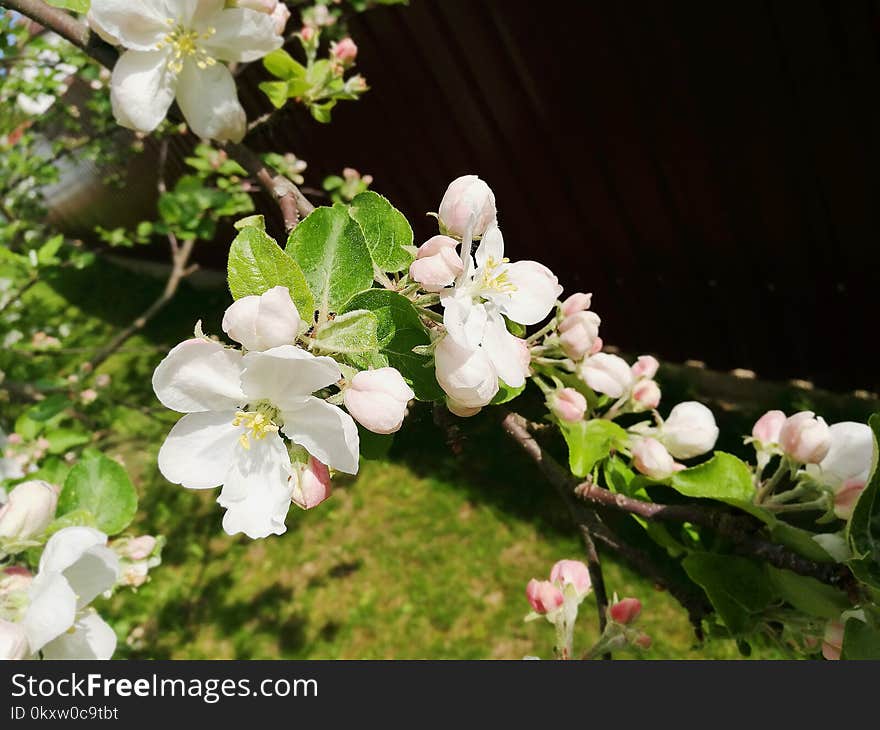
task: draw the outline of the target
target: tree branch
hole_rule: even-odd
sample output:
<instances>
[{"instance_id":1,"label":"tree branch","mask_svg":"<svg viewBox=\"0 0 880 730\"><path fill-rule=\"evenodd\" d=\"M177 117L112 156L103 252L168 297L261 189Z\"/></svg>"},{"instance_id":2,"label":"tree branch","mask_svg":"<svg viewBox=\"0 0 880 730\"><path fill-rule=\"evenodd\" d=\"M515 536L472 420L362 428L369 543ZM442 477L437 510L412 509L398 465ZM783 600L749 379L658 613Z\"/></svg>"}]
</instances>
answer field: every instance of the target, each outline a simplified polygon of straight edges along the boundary
<instances>
[{"instance_id":1,"label":"tree branch","mask_svg":"<svg viewBox=\"0 0 880 730\"><path fill-rule=\"evenodd\" d=\"M737 553L757 558L777 567L819 580L824 583L841 588L852 595L856 585L851 572L841 564L821 563L805 558L786 547L766 540L757 533L764 527L760 522L746 515L735 515L725 510L695 504L675 505L658 504L635 499L608 490L589 482L577 483L531 436L528 430L527 421L517 414L509 413L504 420L504 428L538 464L551 481L566 494L573 492L576 496L591 504L635 515L647 520L689 523L712 530L731 541Z\"/></svg>"}]
</instances>

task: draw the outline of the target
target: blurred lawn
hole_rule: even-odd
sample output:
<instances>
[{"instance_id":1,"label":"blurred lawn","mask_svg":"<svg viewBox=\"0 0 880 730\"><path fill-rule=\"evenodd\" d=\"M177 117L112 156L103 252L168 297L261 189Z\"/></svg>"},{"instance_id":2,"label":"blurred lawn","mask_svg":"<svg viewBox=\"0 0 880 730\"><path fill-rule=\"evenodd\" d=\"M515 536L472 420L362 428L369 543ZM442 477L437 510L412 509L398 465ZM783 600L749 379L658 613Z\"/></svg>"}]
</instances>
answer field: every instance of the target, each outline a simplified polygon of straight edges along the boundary
<instances>
[{"instance_id":1,"label":"blurred lawn","mask_svg":"<svg viewBox=\"0 0 880 730\"><path fill-rule=\"evenodd\" d=\"M228 537L221 529L222 510L215 504L216 491L193 492L165 482L155 466L158 447L177 416L164 410L153 398L150 373L169 347L190 335L198 318L208 333L217 333L228 296L224 290L198 291L185 287L168 309L101 369L114 377L108 393L100 403L104 449L128 467L142 498L134 531L167 535L164 561L136 597L121 591L103 611L120 632L119 658L481 658L520 659L525 655L552 656L553 630L547 622L523 623L528 607L523 591L529 578L546 576L556 559L583 557L580 542L561 505L530 462L498 434L476 422L462 424L461 454L454 455L426 407L416 406L386 462L365 462L357 478L336 477L333 498L309 513L291 507L286 535L259 541ZM162 282L101 262L85 272L65 271L31 290L27 299L29 311L50 321L67 321L75 332L66 347L94 348L99 339L144 309ZM738 658L734 644L717 640L697 649L685 614L674 600L606 555L604 561L608 591L640 597L644 605L642 626L654 639L649 658ZM595 635L595 607L590 599L583 605L576 648L586 649ZM669 390L687 391L687 383L669 383Z\"/></svg>"}]
</instances>

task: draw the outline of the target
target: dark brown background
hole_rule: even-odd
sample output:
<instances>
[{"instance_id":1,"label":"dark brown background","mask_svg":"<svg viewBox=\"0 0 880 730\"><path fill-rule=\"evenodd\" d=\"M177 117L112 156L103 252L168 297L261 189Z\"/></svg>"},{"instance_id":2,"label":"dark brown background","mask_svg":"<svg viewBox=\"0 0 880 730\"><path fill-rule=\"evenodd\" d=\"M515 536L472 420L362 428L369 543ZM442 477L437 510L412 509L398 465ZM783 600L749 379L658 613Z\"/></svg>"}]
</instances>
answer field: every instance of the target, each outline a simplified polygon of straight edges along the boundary
<instances>
[{"instance_id":1,"label":"dark brown background","mask_svg":"<svg viewBox=\"0 0 880 730\"><path fill-rule=\"evenodd\" d=\"M418 240L434 232L424 212L436 209L447 183L460 174L476 172L494 188L511 258L538 258L556 271L566 289L592 291L607 341L629 351L652 352L675 362L695 357L718 369L749 368L768 379L805 378L835 390L880 389L880 338L876 335L878 268L878 164L880 160L880 46L877 3L867 0L618 1L412 0L410 6L378 9L353 19L350 29L360 48L359 67L373 87L360 103L341 103L330 126L320 126L298 110L286 113L281 123L257 141L259 147L294 152L309 161L309 184L348 165L375 176L374 188L388 196L414 222ZM262 106L253 71L243 97L253 112ZM222 249L211 259L223 265Z\"/></svg>"}]
</instances>

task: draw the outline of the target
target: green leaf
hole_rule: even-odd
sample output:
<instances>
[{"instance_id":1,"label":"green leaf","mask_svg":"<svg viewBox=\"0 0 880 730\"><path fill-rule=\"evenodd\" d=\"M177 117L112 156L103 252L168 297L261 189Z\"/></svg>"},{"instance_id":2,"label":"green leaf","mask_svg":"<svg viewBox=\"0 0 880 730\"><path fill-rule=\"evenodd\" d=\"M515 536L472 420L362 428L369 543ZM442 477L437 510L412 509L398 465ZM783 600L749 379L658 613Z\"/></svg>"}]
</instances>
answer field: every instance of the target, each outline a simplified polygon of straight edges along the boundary
<instances>
[{"instance_id":1,"label":"green leaf","mask_svg":"<svg viewBox=\"0 0 880 730\"><path fill-rule=\"evenodd\" d=\"M292 231L285 249L296 261L302 269L318 308L322 313L341 312L349 299L359 292L371 287L373 280L373 270L368 248L358 224L351 219L345 206L337 205L318 208L308 216Z\"/></svg>"},{"instance_id":2,"label":"green leaf","mask_svg":"<svg viewBox=\"0 0 880 730\"><path fill-rule=\"evenodd\" d=\"M775 587L776 591L781 598L801 612L814 617L828 619L838 619L843 611L847 610L851 605L846 595L842 592L813 578L797 574L787 570L782 570L771 566L767 566L768 574Z\"/></svg>"},{"instance_id":3,"label":"green leaf","mask_svg":"<svg viewBox=\"0 0 880 730\"><path fill-rule=\"evenodd\" d=\"M603 468L605 483L610 490L627 495L632 496L630 486L636 478L635 472L627 466L623 460L614 456L605 461Z\"/></svg>"},{"instance_id":4,"label":"green leaf","mask_svg":"<svg viewBox=\"0 0 880 730\"><path fill-rule=\"evenodd\" d=\"M374 262L379 269L386 272L398 272L407 269L414 259L413 255L403 247L413 246L413 231L405 217L386 198L372 191L367 191L357 195L353 200L349 212L361 229Z\"/></svg>"},{"instance_id":5,"label":"green leaf","mask_svg":"<svg viewBox=\"0 0 880 730\"><path fill-rule=\"evenodd\" d=\"M268 81L259 83L258 87L267 97L272 105L277 109L281 109L286 103L289 97L289 89L287 81Z\"/></svg>"},{"instance_id":6,"label":"green leaf","mask_svg":"<svg viewBox=\"0 0 880 730\"><path fill-rule=\"evenodd\" d=\"M270 53L263 58L263 65L269 72L280 79L291 80L305 76L307 69L294 59L287 52L282 49L278 49Z\"/></svg>"},{"instance_id":7,"label":"green leaf","mask_svg":"<svg viewBox=\"0 0 880 730\"><path fill-rule=\"evenodd\" d=\"M711 459L694 467L673 474L670 481L672 487L685 496L721 500L732 500L751 501L754 491L751 474L746 464L736 457L724 452L716 452Z\"/></svg>"},{"instance_id":8,"label":"green leaf","mask_svg":"<svg viewBox=\"0 0 880 730\"><path fill-rule=\"evenodd\" d=\"M90 7L90 0L46 0L47 4L54 7L72 11L78 13L84 14L88 12Z\"/></svg>"},{"instance_id":9,"label":"green leaf","mask_svg":"<svg viewBox=\"0 0 880 730\"><path fill-rule=\"evenodd\" d=\"M442 400L444 395L436 381L432 359L413 353L413 348L431 343L430 338L412 304L400 294L385 289L369 289L354 295L344 307L344 312L366 309L376 314L378 321L379 354L358 359L352 358L359 367L381 367L387 365L394 367L409 381L419 400Z\"/></svg>"},{"instance_id":10,"label":"green leaf","mask_svg":"<svg viewBox=\"0 0 880 730\"><path fill-rule=\"evenodd\" d=\"M829 563L836 562L832 556L817 542L813 538L814 533L794 526L777 519L774 524L770 525L770 535L773 541L786 546L803 556L816 562Z\"/></svg>"},{"instance_id":11,"label":"green leaf","mask_svg":"<svg viewBox=\"0 0 880 730\"><path fill-rule=\"evenodd\" d=\"M58 514L64 515L75 510L86 510L94 516L96 525L99 529L109 535L117 534L126 528L134 518L137 508L137 493L125 469L114 461L102 455L97 455L82 460L70 470L59 497Z\"/></svg>"},{"instance_id":12,"label":"green leaf","mask_svg":"<svg viewBox=\"0 0 880 730\"><path fill-rule=\"evenodd\" d=\"M868 624L858 619L851 618L846 620L841 658L848 660L875 660L880 659L880 632Z\"/></svg>"},{"instance_id":13,"label":"green leaf","mask_svg":"<svg viewBox=\"0 0 880 730\"><path fill-rule=\"evenodd\" d=\"M259 295L276 286L287 286L299 313L304 321L310 322L314 315L315 303L303 273L296 261L282 251L274 240L259 227L251 226L241 230L231 245L228 262L228 276L229 288L235 300L249 295Z\"/></svg>"},{"instance_id":14,"label":"green leaf","mask_svg":"<svg viewBox=\"0 0 880 730\"><path fill-rule=\"evenodd\" d=\"M355 310L338 316L319 329L316 338L316 346L325 352L353 355L375 352L379 351L378 330L379 321L375 313L367 310Z\"/></svg>"},{"instance_id":15,"label":"green leaf","mask_svg":"<svg viewBox=\"0 0 880 730\"><path fill-rule=\"evenodd\" d=\"M26 412L28 417L33 420L41 422L49 420L66 408L70 403L69 399L66 394L56 393L47 397L30 408Z\"/></svg>"},{"instance_id":16,"label":"green leaf","mask_svg":"<svg viewBox=\"0 0 880 730\"><path fill-rule=\"evenodd\" d=\"M880 437L880 414L875 414L868 420L874 436L874 446L871 475L865 488L860 495L847 528L848 541L854 556L848 563L855 576L864 582L876 588L880 588L880 469L878 469L878 445Z\"/></svg>"},{"instance_id":17,"label":"green leaf","mask_svg":"<svg viewBox=\"0 0 880 730\"><path fill-rule=\"evenodd\" d=\"M569 449L569 462L572 473L576 476L582 478L591 473L596 464L607 457L613 449L623 447L627 442L627 432L613 421L601 419L561 424L561 429Z\"/></svg>"},{"instance_id":18,"label":"green leaf","mask_svg":"<svg viewBox=\"0 0 880 730\"><path fill-rule=\"evenodd\" d=\"M83 509L75 509L53 520L48 527L44 536L47 539L62 529L73 526L80 526L97 527L95 516L90 511Z\"/></svg>"},{"instance_id":19,"label":"green leaf","mask_svg":"<svg viewBox=\"0 0 880 730\"><path fill-rule=\"evenodd\" d=\"M498 392L493 398L490 403L490 405L500 405L508 402L519 396L525 389L527 383L524 382L521 386L514 388L508 385L503 381L499 379L499 388Z\"/></svg>"},{"instance_id":20,"label":"green leaf","mask_svg":"<svg viewBox=\"0 0 880 730\"><path fill-rule=\"evenodd\" d=\"M768 607L777 597L764 565L743 557L696 552L684 558L682 565L691 579L702 587L719 617L733 636L747 634L754 625L756 616Z\"/></svg>"},{"instance_id":21,"label":"green leaf","mask_svg":"<svg viewBox=\"0 0 880 730\"><path fill-rule=\"evenodd\" d=\"M45 437L49 442L49 453L54 454L62 454L77 446L83 445L91 440L91 436L83 431L69 428L51 429L45 433Z\"/></svg>"}]
</instances>

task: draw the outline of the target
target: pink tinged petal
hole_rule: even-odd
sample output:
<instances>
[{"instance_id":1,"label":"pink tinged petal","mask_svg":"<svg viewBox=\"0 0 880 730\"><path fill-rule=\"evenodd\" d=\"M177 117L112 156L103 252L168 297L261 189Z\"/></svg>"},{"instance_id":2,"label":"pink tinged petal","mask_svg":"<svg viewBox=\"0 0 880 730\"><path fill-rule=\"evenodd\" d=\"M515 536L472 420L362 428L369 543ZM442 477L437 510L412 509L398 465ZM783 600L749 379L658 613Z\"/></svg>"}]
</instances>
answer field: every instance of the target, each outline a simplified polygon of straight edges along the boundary
<instances>
[{"instance_id":1,"label":"pink tinged petal","mask_svg":"<svg viewBox=\"0 0 880 730\"><path fill-rule=\"evenodd\" d=\"M121 126L144 133L149 133L156 129L165 118L168 110L174 100L177 83L176 76L168 69L169 48L161 50L149 51L127 50L119 59L113 69L111 81L111 101L114 117Z\"/></svg>"},{"instance_id":2,"label":"pink tinged petal","mask_svg":"<svg viewBox=\"0 0 880 730\"><path fill-rule=\"evenodd\" d=\"M780 410L771 410L762 415L754 425L752 431L752 437L762 444L766 445L778 443L782 427L786 420L786 416L784 412Z\"/></svg>"},{"instance_id":3,"label":"pink tinged petal","mask_svg":"<svg viewBox=\"0 0 880 730\"><path fill-rule=\"evenodd\" d=\"M174 11L174 16L183 27L201 28L209 25L216 20L225 7L225 0L166 0Z\"/></svg>"},{"instance_id":4,"label":"pink tinged petal","mask_svg":"<svg viewBox=\"0 0 880 730\"><path fill-rule=\"evenodd\" d=\"M588 568L583 562L571 560L560 560L551 568L550 580L555 584L563 587L569 585L574 587L578 596L584 595L591 590L591 580Z\"/></svg>"},{"instance_id":5,"label":"pink tinged petal","mask_svg":"<svg viewBox=\"0 0 880 730\"><path fill-rule=\"evenodd\" d=\"M629 365L621 358L615 355L603 353L598 353L583 361L579 373L586 384L596 392L603 393L613 398L619 398L631 388L634 380Z\"/></svg>"},{"instance_id":6,"label":"pink tinged petal","mask_svg":"<svg viewBox=\"0 0 880 730\"><path fill-rule=\"evenodd\" d=\"M357 474L359 462L359 437L356 425L352 417L341 409L317 398L306 397L292 409L284 410L282 414L284 421L283 433L294 442L302 446L313 456L330 467L351 474Z\"/></svg>"},{"instance_id":7,"label":"pink tinged petal","mask_svg":"<svg viewBox=\"0 0 880 730\"><path fill-rule=\"evenodd\" d=\"M215 59L226 62L252 62L281 47L283 43L282 37L276 33L275 20L269 15L255 10L239 8L225 10L206 21L214 31L211 36L202 42L202 47Z\"/></svg>"},{"instance_id":8,"label":"pink tinged petal","mask_svg":"<svg viewBox=\"0 0 880 730\"><path fill-rule=\"evenodd\" d=\"M253 539L260 539L272 534L280 535L286 531L285 519L290 506L292 488L291 479L291 463L284 441L276 434L271 434L262 439L250 438L250 449L238 448L217 501L226 511L223 520L223 528L230 535L242 533Z\"/></svg>"},{"instance_id":9,"label":"pink tinged petal","mask_svg":"<svg viewBox=\"0 0 880 730\"><path fill-rule=\"evenodd\" d=\"M396 369L389 367L359 372L353 377L349 386L344 390L344 405L355 420L370 431L380 434L389 434L398 431L402 424L409 401L415 397L413 392Z\"/></svg>"},{"instance_id":10,"label":"pink tinged petal","mask_svg":"<svg viewBox=\"0 0 880 730\"><path fill-rule=\"evenodd\" d=\"M578 292L570 295L562 304L562 313L564 317L578 312L590 309L592 293L582 293Z\"/></svg>"},{"instance_id":11,"label":"pink tinged petal","mask_svg":"<svg viewBox=\"0 0 880 730\"><path fill-rule=\"evenodd\" d=\"M241 381L248 402L252 403L259 400L268 400L283 411L288 406L301 402L302 398L339 381L342 377L338 365L332 358L324 356L316 357L302 349L291 345L285 345L262 352L249 352L244 358L244 370Z\"/></svg>"},{"instance_id":12,"label":"pink tinged petal","mask_svg":"<svg viewBox=\"0 0 880 730\"><path fill-rule=\"evenodd\" d=\"M78 617L72 628L72 633L65 633L43 647L43 655L45 659L54 660L108 660L112 658L117 642L116 634L110 626L93 610Z\"/></svg>"},{"instance_id":13,"label":"pink tinged petal","mask_svg":"<svg viewBox=\"0 0 880 730\"><path fill-rule=\"evenodd\" d=\"M534 261L518 261L506 267L507 279L516 289L505 299L497 298L499 306L504 314L513 321L525 325L535 324L546 318L555 306L557 300L563 289L558 283L557 277L546 267Z\"/></svg>"},{"instance_id":14,"label":"pink tinged petal","mask_svg":"<svg viewBox=\"0 0 880 730\"><path fill-rule=\"evenodd\" d=\"M240 343L248 350L262 351L293 343L296 339L301 323L299 314L292 300L287 287L277 286L258 296L246 296L236 301L226 310L222 323L222 329L234 340Z\"/></svg>"},{"instance_id":15,"label":"pink tinged petal","mask_svg":"<svg viewBox=\"0 0 880 730\"><path fill-rule=\"evenodd\" d=\"M841 519L847 520L851 517L856 504L860 496L866 485L864 480L860 479L851 479L843 482L837 489L834 495L833 504L833 510L836 516Z\"/></svg>"},{"instance_id":16,"label":"pink tinged petal","mask_svg":"<svg viewBox=\"0 0 880 730\"><path fill-rule=\"evenodd\" d=\"M225 65L218 63L201 68L189 58L184 64L178 79L177 100L183 114L193 133L200 138L210 140L240 142L246 131L246 117L245 112L238 99L235 83L231 73Z\"/></svg>"},{"instance_id":17,"label":"pink tinged petal","mask_svg":"<svg viewBox=\"0 0 880 730\"><path fill-rule=\"evenodd\" d=\"M490 320L485 330L483 341L483 348L488 356L499 378L512 388L517 388L524 385L527 371L523 369L520 340L509 333L503 320L498 316Z\"/></svg>"},{"instance_id":18,"label":"pink tinged petal","mask_svg":"<svg viewBox=\"0 0 880 730\"><path fill-rule=\"evenodd\" d=\"M163 360L155 370L152 380L153 389L161 403L172 410L185 413L236 409L245 403L240 381L243 366L241 352L228 349L217 343L199 339L190 339L176 346Z\"/></svg>"},{"instance_id":19,"label":"pink tinged petal","mask_svg":"<svg viewBox=\"0 0 880 730\"><path fill-rule=\"evenodd\" d=\"M232 463L236 449L240 449L239 440L244 431L242 427L233 426L236 410L189 414L180 419L168 435L159 451L158 460L159 470L168 481L193 489L204 489L218 486L222 483Z\"/></svg>"},{"instance_id":20,"label":"pink tinged petal","mask_svg":"<svg viewBox=\"0 0 880 730\"><path fill-rule=\"evenodd\" d=\"M483 235L496 219L496 211L494 194L487 184L475 175L466 175L458 178L451 183L443 197L438 211L442 226L451 234L470 240L470 235L477 236Z\"/></svg>"},{"instance_id":21,"label":"pink tinged petal","mask_svg":"<svg viewBox=\"0 0 880 730\"><path fill-rule=\"evenodd\" d=\"M826 626L822 644L822 651L823 657L827 660L839 660L841 656L845 632L845 627L842 621L829 621Z\"/></svg>"},{"instance_id":22,"label":"pink tinged petal","mask_svg":"<svg viewBox=\"0 0 880 730\"><path fill-rule=\"evenodd\" d=\"M418 259L412 263L409 270L410 278L422 285L425 290L431 292L438 292L444 288L452 285L463 270L463 262L453 248L442 248L436 254L424 257L420 255Z\"/></svg>"},{"instance_id":23,"label":"pink tinged petal","mask_svg":"<svg viewBox=\"0 0 880 730\"><path fill-rule=\"evenodd\" d=\"M831 441L829 450L819 465L821 472L821 480L833 488L849 480L867 482L871 470L874 446L872 433L870 427L863 423L851 422L840 422L830 426L829 433Z\"/></svg>"},{"instance_id":24,"label":"pink tinged petal","mask_svg":"<svg viewBox=\"0 0 880 730\"><path fill-rule=\"evenodd\" d=\"M642 605L640 601L635 598L630 597L624 598L610 606L609 610L609 614L612 620L618 624L627 625L636 621L641 613Z\"/></svg>"},{"instance_id":25,"label":"pink tinged petal","mask_svg":"<svg viewBox=\"0 0 880 730\"><path fill-rule=\"evenodd\" d=\"M653 379L659 368L659 361L651 355L643 355L638 357L636 362L632 367L632 373L637 378Z\"/></svg>"},{"instance_id":26,"label":"pink tinged petal","mask_svg":"<svg viewBox=\"0 0 880 730\"><path fill-rule=\"evenodd\" d=\"M89 26L105 40L114 45L120 45L126 48L141 51L154 50L168 32L167 17L164 0L140 0L136 2L129 0L92 0L87 18Z\"/></svg>"},{"instance_id":27,"label":"pink tinged petal","mask_svg":"<svg viewBox=\"0 0 880 730\"><path fill-rule=\"evenodd\" d=\"M77 598L67 580L60 573L41 572L33 581L29 590L29 603L22 621L28 640L31 653L35 653L48 643L68 630L75 621Z\"/></svg>"},{"instance_id":28,"label":"pink tinged petal","mask_svg":"<svg viewBox=\"0 0 880 730\"><path fill-rule=\"evenodd\" d=\"M541 614L545 614L558 608L564 603L564 597L559 588L549 581L539 581L535 579L531 579L527 585L526 592L527 599L535 612Z\"/></svg>"}]
</instances>

